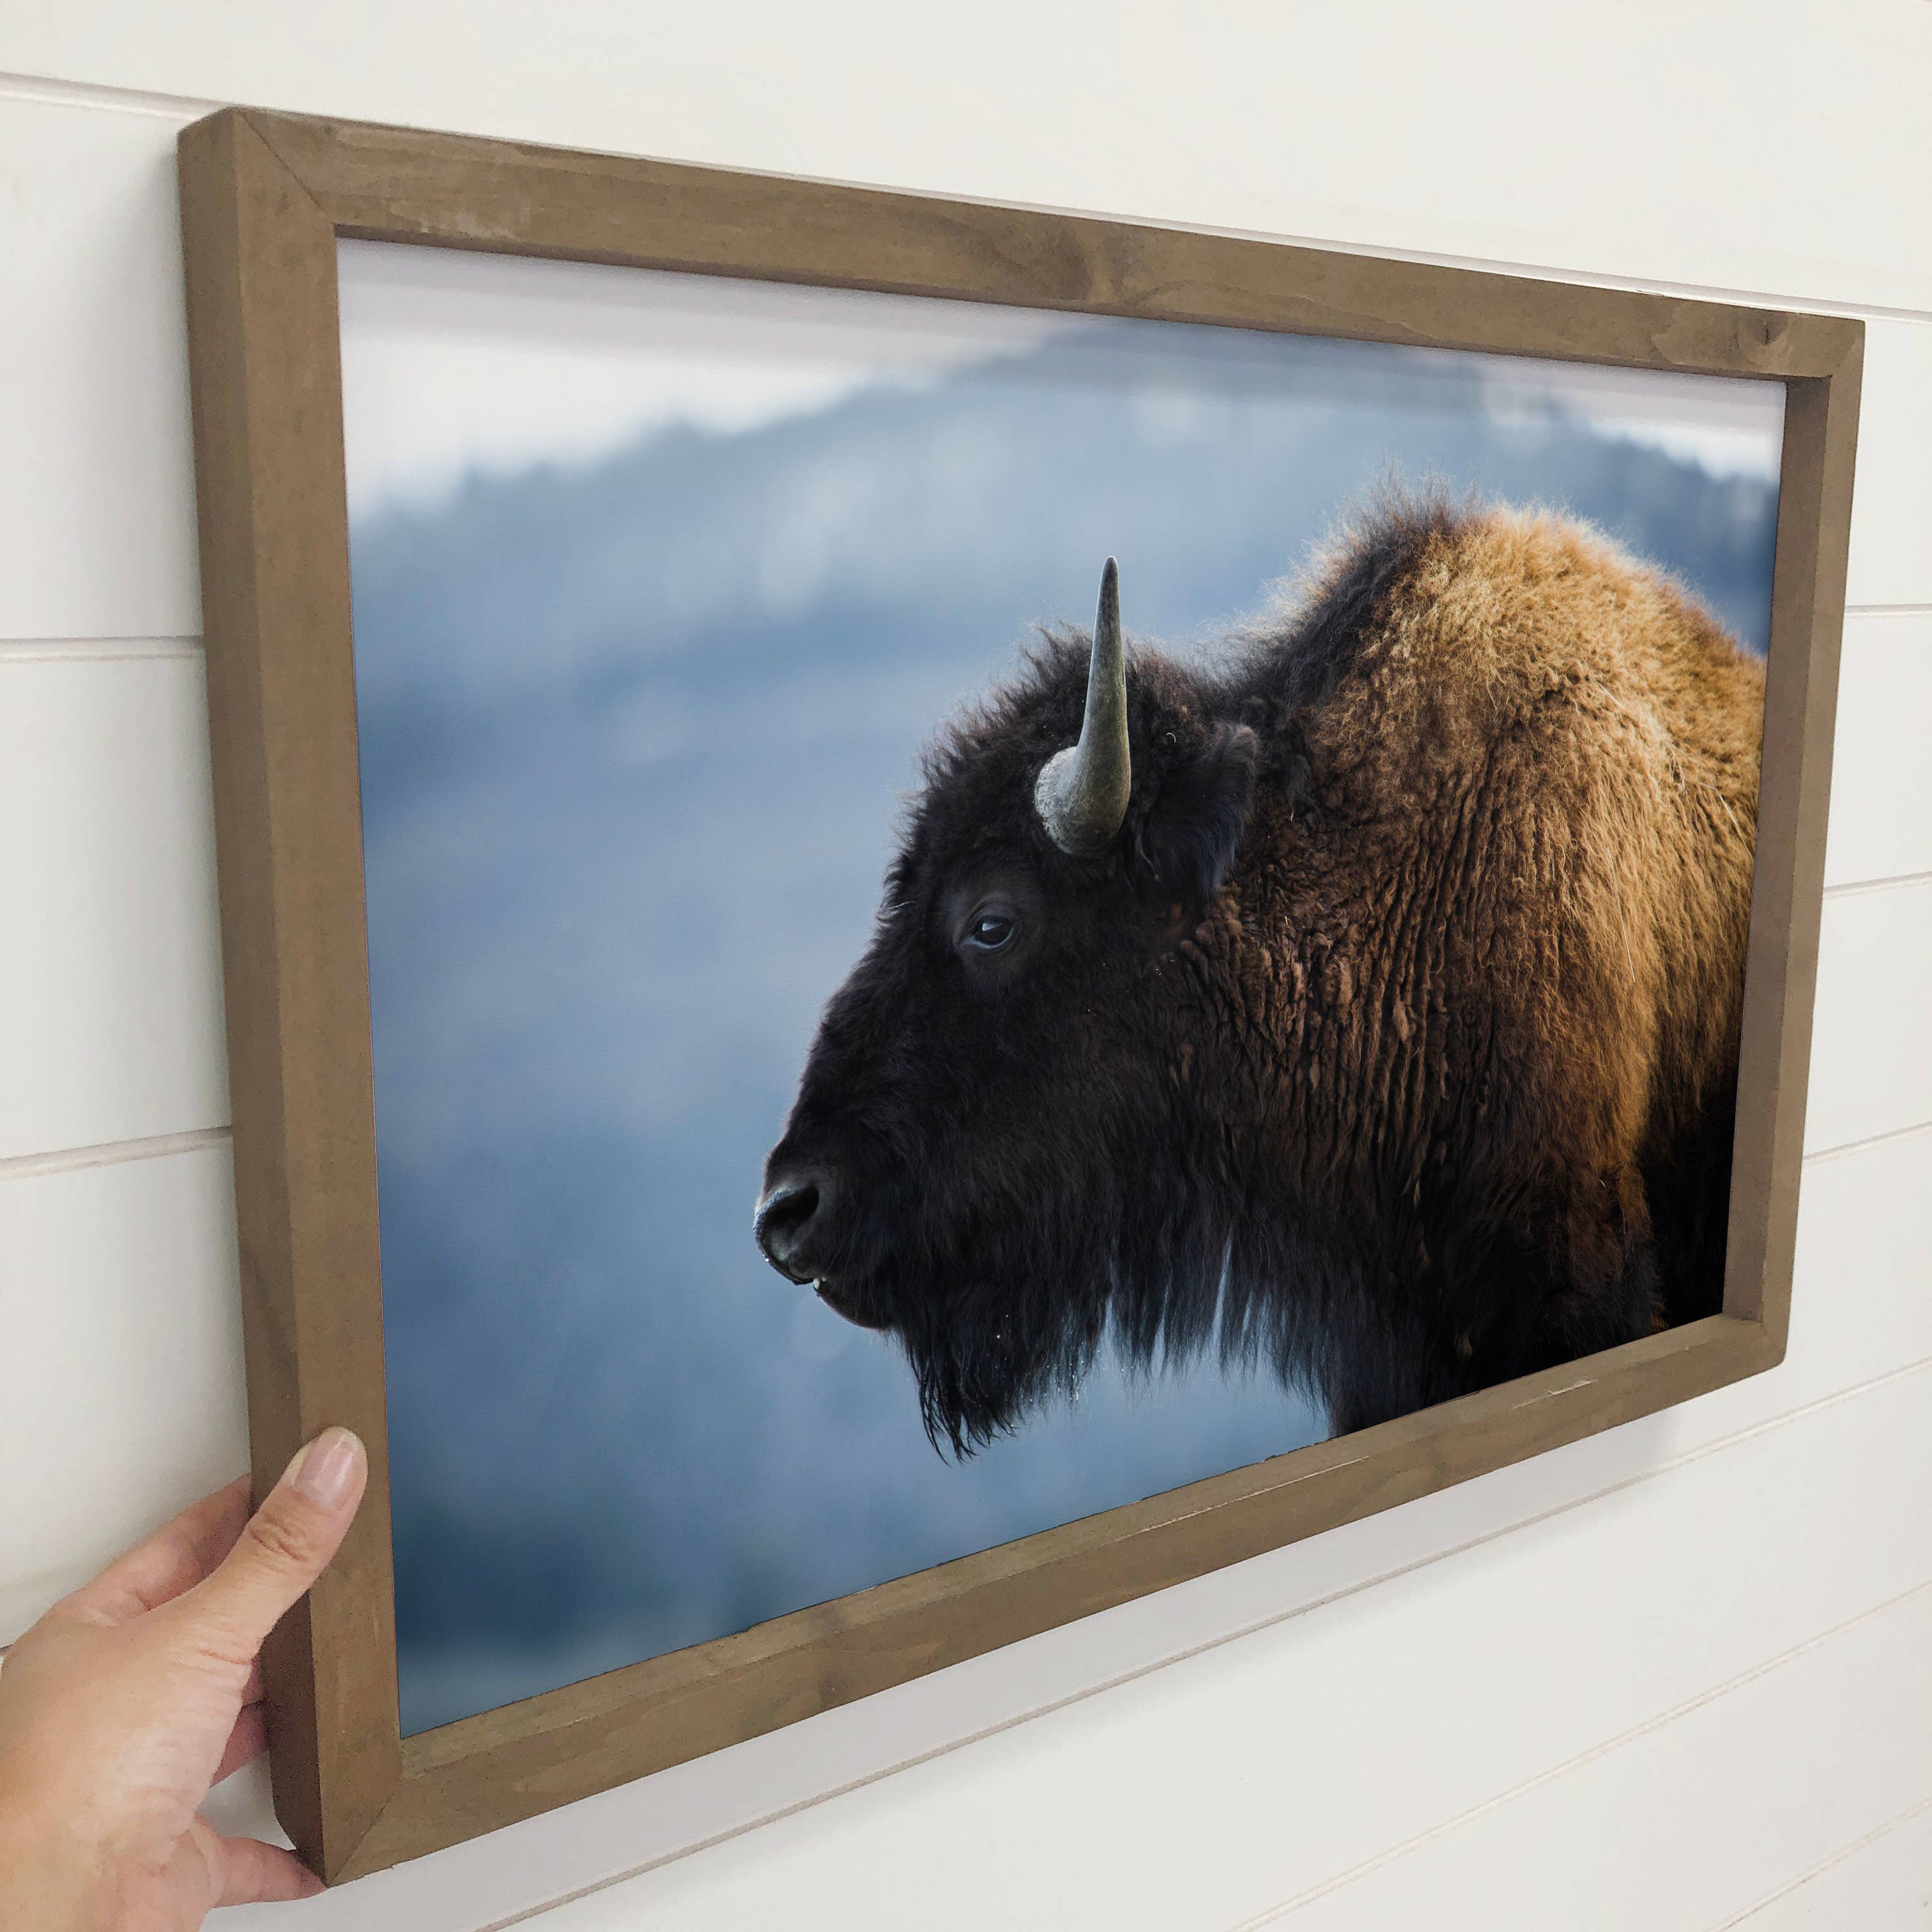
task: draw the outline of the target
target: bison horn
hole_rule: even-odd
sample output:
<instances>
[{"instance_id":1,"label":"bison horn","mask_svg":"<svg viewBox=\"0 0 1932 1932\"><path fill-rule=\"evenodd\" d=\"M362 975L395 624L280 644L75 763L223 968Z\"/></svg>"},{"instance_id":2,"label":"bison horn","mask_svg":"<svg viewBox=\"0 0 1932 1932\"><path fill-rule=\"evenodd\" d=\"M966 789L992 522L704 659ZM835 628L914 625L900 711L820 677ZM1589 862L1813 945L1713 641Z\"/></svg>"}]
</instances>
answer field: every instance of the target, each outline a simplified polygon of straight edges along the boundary
<instances>
[{"instance_id":1,"label":"bison horn","mask_svg":"<svg viewBox=\"0 0 1932 1932\"><path fill-rule=\"evenodd\" d=\"M1097 853L1112 843L1124 820L1132 787L1124 658L1120 620L1116 561L1109 556L1103 568L1082 724L1077 743L1055 754L1043 766L1036 784L1035 804L1048 836L1060 849L1074 856Z\"/></svg>"}]
</instances>

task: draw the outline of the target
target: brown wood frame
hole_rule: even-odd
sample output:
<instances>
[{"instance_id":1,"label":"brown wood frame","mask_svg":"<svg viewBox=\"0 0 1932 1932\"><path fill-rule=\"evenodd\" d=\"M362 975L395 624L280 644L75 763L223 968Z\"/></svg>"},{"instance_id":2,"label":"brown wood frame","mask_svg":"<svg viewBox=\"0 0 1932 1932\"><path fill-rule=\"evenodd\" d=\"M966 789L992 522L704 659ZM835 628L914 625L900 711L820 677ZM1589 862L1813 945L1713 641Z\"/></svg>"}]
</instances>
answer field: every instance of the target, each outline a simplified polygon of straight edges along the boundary
<instances>
[{"instance_id":1,"label":"brown wood frame","mask_svg":"<svg viewBox=\"0 0 1932 1932\"><path fill-rule=\"evenodd\" d=\"M1822 884L1864 324L1106 220L232 109L185 129L179 145L236 1172L254 1472L271 1484L301 1442L331 1423L352 1426L372 1457L370 1494L340 1558L278 1632L265 1660L280 1817L310 1864L332 1880L353 1877L750 1736L1757 1373L1782 1359L1786 1333ZM1588 1358L410 1738L399 1737L336 271L338 236L1607 364L1784 380L1786 410L1724 1312Z\"/></svg>"}]
</instances>

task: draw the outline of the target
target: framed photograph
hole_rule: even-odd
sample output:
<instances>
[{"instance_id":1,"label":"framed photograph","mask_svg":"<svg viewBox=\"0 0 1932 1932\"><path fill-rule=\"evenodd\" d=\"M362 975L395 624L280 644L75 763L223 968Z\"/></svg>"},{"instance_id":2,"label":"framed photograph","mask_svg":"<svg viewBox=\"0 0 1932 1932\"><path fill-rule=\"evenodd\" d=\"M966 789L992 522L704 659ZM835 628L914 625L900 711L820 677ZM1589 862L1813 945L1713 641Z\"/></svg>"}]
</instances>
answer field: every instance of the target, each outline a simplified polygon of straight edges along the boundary
<instances>
[{"instance_id":1,"label":"framed photograph","mask_svg":"<svg viewBox=\"0 0 1932 1932\"><path fill-rule=\"evenodd\" d=\"M1782 1358L1788 1311L1863 327L1854 322L782 179L228 110L184 133L181 160L251 1441L265 1486L310 1432L346 1422L370 1445L370 1494L347 1545L266 1660L278 1807L305 1858L334 1880L419 1855L1738 1380Z\"/></svg>"}]
</instances>

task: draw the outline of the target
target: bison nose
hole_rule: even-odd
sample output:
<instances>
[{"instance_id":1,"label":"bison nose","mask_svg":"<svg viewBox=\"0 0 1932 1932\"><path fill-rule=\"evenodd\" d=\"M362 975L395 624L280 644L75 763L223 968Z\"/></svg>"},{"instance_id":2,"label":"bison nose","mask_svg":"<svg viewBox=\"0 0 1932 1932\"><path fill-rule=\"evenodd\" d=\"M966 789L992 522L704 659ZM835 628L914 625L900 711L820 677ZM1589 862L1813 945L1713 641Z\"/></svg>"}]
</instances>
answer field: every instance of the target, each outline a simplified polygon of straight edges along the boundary
<instances>
[{"instance_id":1,"label":"bison nose","mask_svg":"<svg viewBox=\"0 0 1932 1932\"><path fill-rule=\"evenodd\" d=\"M812 1244L814 1228L823 1229L832 1188L829 1175L812 1174L780 1178L767 1190L758 1205L753 1228L758 1245L773 1267L794 1282L808 1285L822 1272Z\"/></svg>"}]
</instances>

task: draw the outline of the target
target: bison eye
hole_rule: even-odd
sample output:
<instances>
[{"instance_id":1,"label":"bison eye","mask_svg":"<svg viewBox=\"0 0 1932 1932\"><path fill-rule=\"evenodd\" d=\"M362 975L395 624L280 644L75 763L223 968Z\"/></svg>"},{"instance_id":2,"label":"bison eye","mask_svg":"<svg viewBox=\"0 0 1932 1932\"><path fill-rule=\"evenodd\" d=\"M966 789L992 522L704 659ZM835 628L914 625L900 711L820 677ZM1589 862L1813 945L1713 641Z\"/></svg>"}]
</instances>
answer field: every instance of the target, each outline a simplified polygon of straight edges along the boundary
<instances>
[{"instance_id":1,"label":"bison eye","mask_svg":"<svg viewBox=\"0 0 1932 1932\"><path fill-rule=\"evenodd\" d=\"M997 913L983 912L974 917L962 935L962 944L976 950L988 952L1000 950L1010 942L1017 929L1016 921Z\"/></svg>"}]
</instances>

